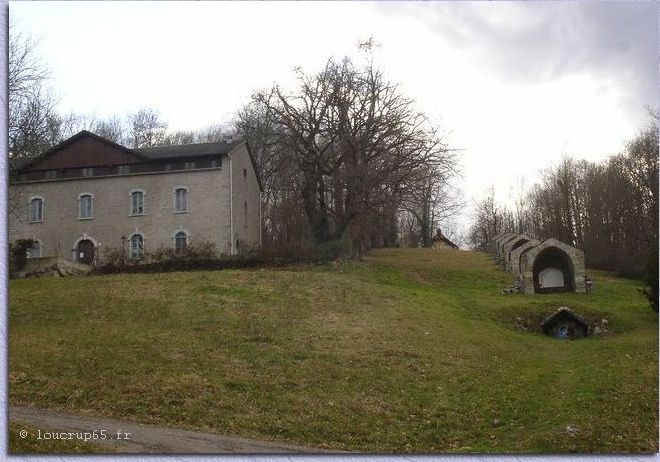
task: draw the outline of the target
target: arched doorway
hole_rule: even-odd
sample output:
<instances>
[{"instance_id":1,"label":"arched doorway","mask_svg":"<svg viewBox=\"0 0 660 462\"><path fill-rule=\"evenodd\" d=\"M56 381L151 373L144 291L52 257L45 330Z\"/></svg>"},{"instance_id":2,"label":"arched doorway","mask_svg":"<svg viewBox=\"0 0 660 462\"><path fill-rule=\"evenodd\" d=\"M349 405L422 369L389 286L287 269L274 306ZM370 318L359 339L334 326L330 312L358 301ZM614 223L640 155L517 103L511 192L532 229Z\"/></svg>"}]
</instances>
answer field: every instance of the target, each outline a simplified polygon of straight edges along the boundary
<instances>
[{"instance_id":1,"label":"arched doorway","mask_svg":"<svg viewBox=\"0 0 660 462\"><path fill-rule=\"evenodd\" d=\"M514 268L514 263L516 268L519 266L518 262L514 262L512 259L513 252L518 248L531 241L531 238L526 235L522 234L504 244L503 248L503 252L504 266L506 271L512 271Z\"/></svg>"},{"instance_id":2,"label":"arched doorway","mask_svg":"<svg viewBox=\"0 0 660 462\"><path fill-rule=\"evenodd\" d=\"M575 269L572 260L564 251L557 247L548 247L538 254L534 261L533 270L533 277L534 291L537 293L547 293L570 292L575 291Z\"/></svg>"},{"instance_id":3,"label":"arched doorway","mask_svg":"<svg viewBox=\"0 0 660 462\"><path fill-rule=\"evenodd\" d=\"M94 262L95 258L95 247L93 242L89 239L83 239L78 242L76 249L76 260L80 262L91 266Z\"/></svg>"}]
</instances>

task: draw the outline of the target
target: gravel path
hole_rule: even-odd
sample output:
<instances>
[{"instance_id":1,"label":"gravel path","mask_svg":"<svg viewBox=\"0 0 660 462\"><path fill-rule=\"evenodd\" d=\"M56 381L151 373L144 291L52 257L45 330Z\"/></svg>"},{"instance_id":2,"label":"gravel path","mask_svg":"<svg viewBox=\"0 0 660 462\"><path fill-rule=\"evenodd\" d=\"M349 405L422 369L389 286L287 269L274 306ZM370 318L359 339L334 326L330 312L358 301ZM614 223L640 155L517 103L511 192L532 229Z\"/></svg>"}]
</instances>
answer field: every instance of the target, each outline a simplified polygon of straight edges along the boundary
<instances>
[{"instance_id":1,"label":"gravel path","mask_svg":"<svg viewBox=\"0 0 660 462\"><path fill-rule=\"evenodd\" d=\"M88 432L87 441L123 453L299 453L322 453L333 452L318 449L260 441L209 433L168 428L104 418L89 417L60 412L19 407L9 407L9 420L33 425L41 429L42 434L27 434L26 438L35 438L50 436L54 440L58 434L73 432L78 432L79 436L71 437L82 439L86 437L80 433ZM97 438L92 437L93 430L97 431ZM48 436L45 432L51 432ZM106 435L105 439L100 435ZM72 435L62 435L67 437Z\"/></svg>"}]
</instances>

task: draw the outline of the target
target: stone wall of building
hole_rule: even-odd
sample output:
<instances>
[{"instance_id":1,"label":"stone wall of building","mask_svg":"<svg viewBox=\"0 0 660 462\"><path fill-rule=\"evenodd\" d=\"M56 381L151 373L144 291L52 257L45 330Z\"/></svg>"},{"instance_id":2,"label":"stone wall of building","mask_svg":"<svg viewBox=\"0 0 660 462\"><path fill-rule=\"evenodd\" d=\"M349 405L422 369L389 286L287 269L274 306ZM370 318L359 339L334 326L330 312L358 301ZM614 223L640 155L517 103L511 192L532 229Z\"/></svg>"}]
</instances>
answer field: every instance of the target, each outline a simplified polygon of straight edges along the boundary
<instances>
[{"instance_id":1,"label":"stone wall of building","mask_svg":"<svg viewBox=\"0 0 660 462\"><path fill-rule=\"evenodd\" d=\"M542 292L564 291L587 292L586 279L583 251L552 238L546 240L542 242L525 235L512 233L501 233L491 240L491 253L501 267L512 274L516 279L519 290L526 294Z\"/></svg>"},{"instance_id":2,"label":"stone wall of building","mask_svg":"<svg viewBox=\"0 0 660 462\"><path fill-rule=\"evenodd\" d=\"M11 185L19 203L18 216L10 218L9 237L10 243L19 238L31 238L41 243L41 256L57 256L75 260L74 250L81 239L90 239L98 249L101 259L105 248L122 247L122 236L127 238L136 233L143 235L145 251L154 250L160 246L172 247L175 233L182 230L188 234L189 242L209 241L215 243L219 251L227 251L229 247L229 215L228 172L220 169L127 175L99 178L87 178ZM43 222L28 222L27 211L32 197L43 198ZM140 215L130 215L130 195L132 191L144 191L144 213ZM188 207L186 212L174 212L175 192L176 188L186 188L188 198ZM92 195L92 218L80 218L79 209L80 195Z\"/></svg>"},{"instance_id":3,"label":"stone wall of building","mask_svg":"<svg viewBox=\"0 0 660 462\"><path fill-rule=\"evenodd\" d=\"M229 154L232 173L233 188L231 194L234 219L233 228L233 240L234 250L238 253L252 247L260 245L261 241L260 229L261 213L260 205L261 201L260 189L257 177L246 148L244 144L242 149L235 149Z\"/></svg>"},{"instance_id":4,"label":"stone wall of building","mask_svg":"<svg viewBox=\"0 0 660 462\"><path fill-rule=\"evenodd\" d=\"M230 188L230 163L225 158L222 166L202 169L158 172L19 183L10 185L10 196L16 205L14 212L9 214L8 233L9 242L26 237L40 242L40 257L54 256L77 261L76 247L81 240L93 241L98 260L102 260L106 251L111 248L129 248L131 235L140 234L143 239L145 253L164 247L174 248L174 236L182 230L188 237L188 243L213 242L220 253L230 253L238 240L244 248L260 246L260 188L245 144L232 151L231 173L234 186ZM41 198L43 202L43 219L39 222L29 222L29 205L32 198ZM132 191L142 191L144 195L144 209L142 214L132 215L130 197ZM81 195L92 195L92 217L81 219L79 207ZM187 192L187 210L175 211L175 191L183 187ZM233 211L233 223L230 215Z\"/></svg>"}]
</instances>

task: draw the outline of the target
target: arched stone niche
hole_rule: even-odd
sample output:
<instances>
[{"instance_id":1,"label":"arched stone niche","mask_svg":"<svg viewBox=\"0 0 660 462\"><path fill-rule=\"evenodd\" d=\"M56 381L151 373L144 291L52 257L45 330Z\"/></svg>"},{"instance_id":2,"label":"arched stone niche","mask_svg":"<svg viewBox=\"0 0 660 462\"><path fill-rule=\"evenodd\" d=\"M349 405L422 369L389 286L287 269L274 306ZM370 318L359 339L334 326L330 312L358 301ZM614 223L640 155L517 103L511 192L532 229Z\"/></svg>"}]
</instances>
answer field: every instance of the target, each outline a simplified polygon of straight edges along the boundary
<instances>
[{"instance_id":1,"label":"arched stone niche","mask_svg":"<svg viewBox=\"0 0 660 462\"><path fill-rule=\"evenodd\" d=\"M495 256L496 260L504 270L505 266L505 257L504 248L506 244L515 239L520 235L513 233L506 233L501 236L497 241Z\"/></svg>"},{"instance_id":2,"label":"arched stone niche","mask_svg":"<svg viewBox=\"0 0 660 462\"><path fill-rule=\"evenodd\" d=\"M511 233L500 233L491 238L489 251L492 255L496 256L497 254L497 246L499 242L499 240L503 238L506 234L507 235Z\"/></svg>"},{"instance_id":3,"label":"arched stone niche","mask_svg":"<svg viewBox=\"0 0 660 462\"><path fill-rule=\"evenodd\" d=\"M541 243L542 242L536 239L533 239L527 242L512 250L510 257L511 271L514 276L518 276L522 273L521 264L521 259L525 252Z\"/></svg>"},{"instance_id":4,"label":"arched stone niche","mask_svg":"<svg viewBox=\"0 0 660 462\"><path fill-rule=\"evenodd\" d=\"M524 234L519 234L521 235L516 235L516 237L506 242L503 246L503 254L505 269L506 271L511 272L513 268L513 263L511 259L512 252L519 247L532 240L533 239Z\"/></svg>"},{"instance_id":5,"label":"arched stone niche","mask_svg":"<svg viewBox=\"0 0 660 462\"><path fill-rule=\"evenodd\" d=\"M585 284L584 255L582 251L552 238L550 238L535 246L527 249L521 256L521 267L523 292L527 294L536 293L579 292L586 292Z\"/></svg>"},{"instance_id":6,"label":"arched stone niche","mask_svg":"<svg viewBox=\"0 0 660 462\"><path fill-rule=\"evenodd\" d=\"M561 339L576 339L584 337L592 333L592 326L586 319L566 307L561 307L543 320L541 324L542 331L546 334Z\"/></svg>"}]
</instances>

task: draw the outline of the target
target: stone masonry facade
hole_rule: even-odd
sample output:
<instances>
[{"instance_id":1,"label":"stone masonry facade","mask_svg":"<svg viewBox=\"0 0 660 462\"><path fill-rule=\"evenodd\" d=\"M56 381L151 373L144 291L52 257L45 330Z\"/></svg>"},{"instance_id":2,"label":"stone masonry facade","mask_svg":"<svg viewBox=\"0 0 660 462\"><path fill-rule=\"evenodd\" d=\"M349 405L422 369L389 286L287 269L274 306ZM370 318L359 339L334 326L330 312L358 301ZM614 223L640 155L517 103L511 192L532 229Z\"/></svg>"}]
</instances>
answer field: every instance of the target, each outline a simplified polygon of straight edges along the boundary
<instances>
[{"instance_id":1,"label":"stone masonry facade","mask_svg":"<svg viewBox=\"0 0 660 462\"><path fill-rule=\"evenodd\" d=\"M491 240L490 252L502 269L512 274L516 280L516 284L519 291L525 294L563 292L587 292L587 287L583 251L552 238L541 241L532 238L524 234L510 233L501 233Z\"/></svg>"},{"instance_id":2,"label":"stone masonry facade","mask_svg":"<svg viewBox=\"0 0 660 462\"><path fill-rule=\"evenodd\" d=\"M103 260L105 252L110 248L123 249L129 255L133 237L135 242L140 241L145 253L162 247L175 248L178 239L188 245L198 242L211 242L220 253L235 254L260 245L261 202L261 187L246 142L235 143L207 158L213 160L181 163L181 168L176 168L175 159L137 157L142 171L132 172L128 168L117 173L100 175L92 173L94 167L83 167L76 156L76 143L93 141L92 148L108 149L102 138L91 134L82 136L61 148L69 158L60 172L74 172L76 168L87 169L87 177L47 178L38 176L40 165L47 163L49 157L66 155L56 150L25 169L32 178L24 175L9 185L10 200L14 205L8 220L9 243L19 239L32 239L38 242L38 252L32 257L57 257L81 262L81 242L93 244L94 254L93 265ZM109 143L114 158L119 158L115 151L124 148L124 158L132 157L133 150ZM140 201L138 209L133 202L137 192ZM95 157L92 149L84 158ZM164 169L152 167L160 162ZM104 169L114 172L111 167L103 165ZM177 152L186 152L183 145ZM209 145L206 150L217 148Z\"/></svg>"}]
</instances>

